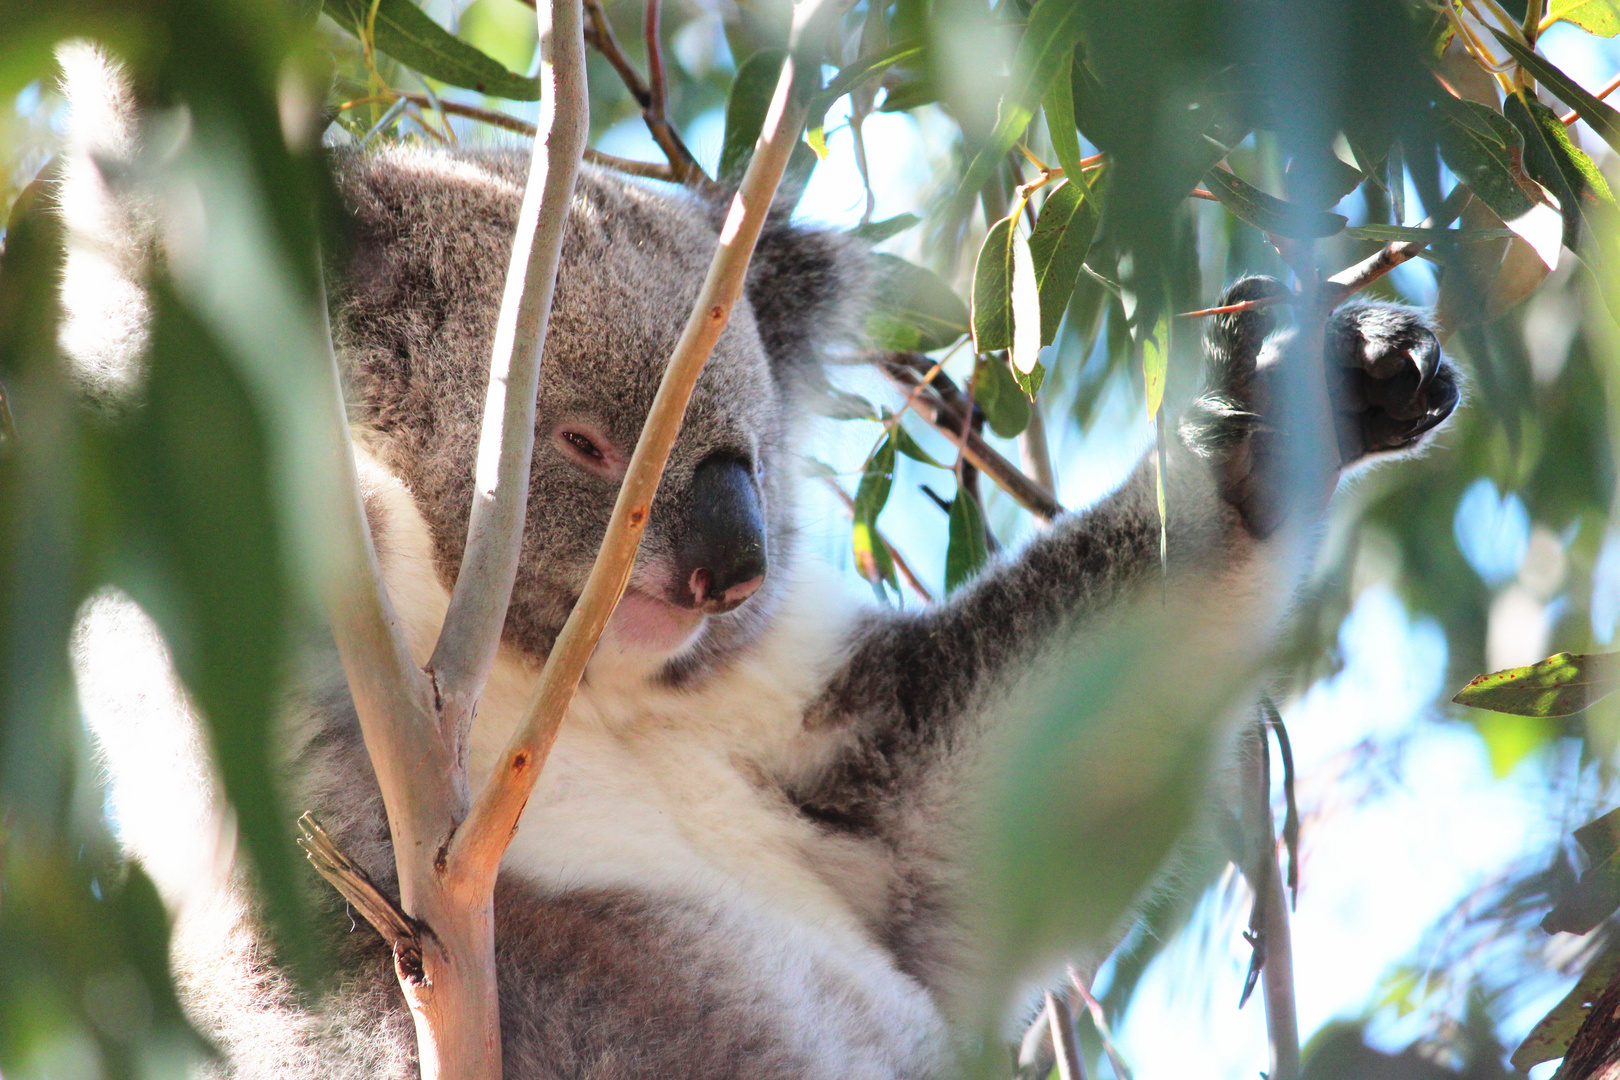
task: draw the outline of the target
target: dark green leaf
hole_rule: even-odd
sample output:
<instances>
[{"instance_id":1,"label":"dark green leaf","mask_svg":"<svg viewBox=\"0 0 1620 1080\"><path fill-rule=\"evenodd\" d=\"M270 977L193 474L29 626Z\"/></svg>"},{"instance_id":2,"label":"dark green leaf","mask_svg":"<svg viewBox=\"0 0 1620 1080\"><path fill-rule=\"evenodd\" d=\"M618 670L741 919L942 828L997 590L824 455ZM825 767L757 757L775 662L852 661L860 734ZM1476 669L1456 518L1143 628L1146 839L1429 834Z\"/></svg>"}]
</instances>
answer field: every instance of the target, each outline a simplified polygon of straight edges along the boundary
<instances>
[{"instance_id":1,"label":"dark green leaf","mask_svg":"<svg viewBox=\"0 0 1620 1080\"><path fill-rule=\"evenodd\" d=\"M982 410L991 429L1001 438L1013 438L1020 434L1029 424L1031 404L1019 386L1008 364L1002 359L993 356L984 358L979 364L974 384L974 400Z\"/></svg>"},{"instance_id":2,"label":"dark green leaf","mask_svg":"<svg viewBox=\"0 0 1620 1080\"><path fill-rule=\"evenodd\" d=\"M1084 6L1069 0L1036 0L1014 58L1012 79L1001 99L997 123L987 143L978 151L959 184L953 204L962 214L1027 128L1035 108L1060 72L1069 70L1068 62L1081 35Z\"/></svg>"},{"instance_id":3,"label":"dark green leaf","mask_svg":"<svg viewBox=\"0 0 1620 1080\"><path fill-rule=\"evenodd\" d=\"M1454 696L1453 701L1466 706L1526 716L1549 717L1572 715L1620 688L1620 653L1582 655L1559 653L1536 664L1478 676Z\"/></svg>"},{"instance_id":4,"label":"dark green leaf","mask_svg":"<svg viewBox=\"0 0 1620 1080\"><path fill-rule=\"evenodd\" d=\"M877 254L874 258L876 283L866 324L867 335L874 348L904 351L930 351L951 345L969 330L969 314L967 308L945 282L932 272L893 255Z\"/></svg>"},{"instance_id":5,"label":"dark green leaf","mask_svg":"<svg viewBox=\"0 0 1620 1080\"><path fill-rule=\"evenodd\" d=\"M852 540L856 567L864 578L875 585L885 581L898 590L898 584L891 558L877 530L877 519L886 505L891 490L896 459L896 444L892 436L886 436L869 459L854 498Z\"/></svg>"},{"instance_id":6,"label":"dark green leaf","mask_svg":"<svg viewBox=\"0 0 1620 1080\"><path fill-rule=\"evenodd\" d=\"M409 0L375 0L374 44L379 50L424 75L444 83L511 100L528 101L540 100L539 80L518 75L473 46L455 37ZM373 10L372 0L323 0L324 9L336 22L363 38Z\"/></svg>"},{"instance_id":7,"label":"dark green leaf","mask_svg":"<svg viewBox=\"0 0 1620 1080\"><path fill-rule=\"evenodd\" d=\"M1511 1056L1510 1064L1522 1073L1528 1072L1534 1065L1564 1056L1578 1030L1590 1012L1592 1003L1620 974L1620 949L1610 947L1590 962L1573 989L1540 1020Z\"/></svg>"},{"instance_id":8,"label":"dark green leaf","mask_svg":"<svg viewBox=\"0 0 1620 1080\"><path fill-rule=\"evenodd\" d=\"M972 295L972 324L975 351L982 353L1007 349L1015 369L1028 372L1038 360L1040 345L1040 297L1029 245L1016 226L1024 205L1021 199L1010 215L994 224L986 236L975 265Z\"/></svg>"},{"instance_id":9,"label":"dark green leaf","mask_svg":"<svg viewBox=\"0 0 1620 1080\"><path fill-rule=\"evenodd\" d=\"M719 179L725 183L738 183L745 172L763 128L769 106L775 91L786 53L782 49L768 48L754 53L738 69L727 99L724 133L718 172Z\"/></svg>"},{"instance_id":10,"label":"dark green leaf","mask_svg":"<svg viewBox=\"0 0 1620 1080\"><path fill-rule=\"evenodd\" d=\"M893 435L898 451L908 457L920 463L939 468L950 468L922 449L902 424L896 422L892 429Z\"/></svg>"},{"instance_id":11,"label":"dark green leaf","mask_svg":"<svg viewBox=\"0 0 1620 1080\"><path fill-rule=\"evenodd\" d=\"M1532 75L1552 93L1576 111L1589 126L1614 149L1620 152L1620 113L1581 87L1558 68L1517 40L1502 34L1493 28L1492 32L1503 47Z\"/></svg>"},{"instance_id":12,"label":"dark green leaf","mask_svg":"<svg viewBox=\"0 0 1620 1080\"><path fill-rule=\"evenodd\" d=\"M1616 829L1620 811L1613 811L1574 831L1574 835L1589 860L1587 869L1574 887L1561 897L1541 923L1546 933L1588 933L1620 907L1620 853L1616 846Z\"/></svg>"},{"instance_id":13,"label":"dark green leaf","mask_svg":"<svg viewBox=\"0 0 1620 1080\"><path fill-rule=\"evenodd\" d=\"M1204 177L1211 193L1234 215L1267 233L1295 239L1315 239L1333 235L1345 229L1348 220L1341 215L1323 211L1315 211L1286 202L1248 184L1223 167L1217 166L1208 170Z\"/></svg>"},{"instance_id":14,"label":"dark green leaf","mask_svg":"<svg viewBox=\"0 0 1620 1080\"><path fill-rule=\"evenodd\" d=\"M1447 98L1439 104L1439 143L1441 154L1448 167L1504 222L1511 222L1529 213L1535 204L1515 176L1520 170L1516 160L1522 148L1522 137L1505 117L1478 103Z\"/></svg>"},{"instance_id":15,"label":"dark green leaf","mask_svg":"<svg viewBox=\"0 0 1620 1080\"><path fill-rule=\"evenodd\" d=\"M1349 227L1345 231L1345 235L1353 239L1386 242L1418 242L1430 244L1474 242L1488 240L1511 239L1518 234L1506 228L1464 229L1436 229L1380 224Z\"/></svg>"},{"instance_id":16,"label":"dark green leaf","mask_svg":"<svg viewBox=\"0 0 1620 1080\"><path fill-rule=\"evenodd\" d=\"M1606 181L1589 157L1571 141L1565 126L1555 112L1540 101L1522 94L1508 96L1504 106L1504 114L1520 132L1524 140L1523 167L1528 174L1557 197L1564 223L1563 243L1572 250L1581 250L1588 203L1598 203L1611 207L1615 205L1614 197Z\"/></svg>"},{"instance_id":17,"label":"dark green leaf","mask_svg":"<svg viewBox=\"0 0 1620 1080\"><path fill-rule=\"evenodd\" d=\"M861 225L850 230L850 235L872 244L876 244L908 230L920 223L922 219L914 214L905 213L882 220Z\"/></svg>"},{"instance_id":18,"label":"dark green leaf","mask_svg":"<svg viewBox=\"0 0 1620 1080\"><path fill-rule=\"evenodd\" d=\"M846 65L822 90L815 94L810 103L806 126L813 131L824 126L826 112L839 98L855 89L868 79L895 65L922 58L925 46L919 41L904 41L890 46L877 55Z\"/></svg>"},{"instance_id":19,"label":"dark green leaf","mask_svg":"<svg viewBox=\"0 0 1620 1080\"><path fill-rule=\"evenodd\" d=\"M959 486L949 512L949 527L945 577L945 591L950 593L972 578L984 565L989 557L983 515L977 501L970 492Z\"/></svg>"},{"instance_id":20,"label":"dark green leaf","mask_svg":"<svg viewBox=\"0 0 1620 1080\"><path fill-rule=\"evenodd\" d=\"M1049 345L1053 342L1096 231L1098 216L1092 200L1084 198L1080 186L1065 180L1052 191L1043 205L1029 244L1039 296L1042 345Z\"/></svg>"},{"instance_id":21,"label":"dark green leaf","mask_svg":"<svg viewBox=\"0 0 1620 1080\"><path fill-rule=\"evenodd\" d=\"M1011 375L1020 391L1028 401L1033 402L1045 378L1046 369L1038 360L1028 372L1021 372L1015 368L1011 368Z\"/></svg>"},{"instance_id":22,"label":"dark green leaf","mask_svg":"<svg viewBox=\"0 0 1620 1080\"><path fill-rule=\"evenodd\" d=\"M1083 171L1080 165L1082 156L1074 110L1071 64L1077 62L1072 53L1061 61L1059 68L1043 99L1043 109L1049 135L1060 165L1068 178L1078 180L1084 185Z\"/></svg>"}]
</instances>

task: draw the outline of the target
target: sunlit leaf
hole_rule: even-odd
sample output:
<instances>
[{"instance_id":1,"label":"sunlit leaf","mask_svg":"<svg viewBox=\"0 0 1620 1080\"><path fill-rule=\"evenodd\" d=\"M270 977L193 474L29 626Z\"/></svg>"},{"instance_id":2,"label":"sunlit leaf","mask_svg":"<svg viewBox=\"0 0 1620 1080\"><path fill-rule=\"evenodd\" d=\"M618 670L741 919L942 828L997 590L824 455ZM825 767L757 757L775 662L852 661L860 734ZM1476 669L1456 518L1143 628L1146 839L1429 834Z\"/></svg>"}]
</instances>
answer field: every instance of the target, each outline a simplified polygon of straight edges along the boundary
<instances>
[{"instance_id":1,"label":"sunlit leaf","mask_svg":"<svg viewBox=\"0 0 1620 1080\"><path fill-rule=\"evenodd\" d=\"M1040 295L1029 244L1017 227L1024 203L1021 199L1009 216L995 223L988 232L975 264L972 295L972 324L975 350L981 353L1007 349L1014 369L1027 374L1037 362L1041 345Z\"/></svg>"},{"instance_id":2,"label":"sunlit leaf","mask_svg":"<svg viewBox=\"0 0 1620 1080\"><path fill-rule=\"evenodd\" d=\"M1156 417L1162 404L1170 349L1170 323L1167 315L1162 315L1142 343L1142 361L1148 415L1151 419Z\"/></svg>"},{"instance_id":3,"label":"sunlit leaf","mask_svg":"<svg viewBox=\"0 0 1620 1080\"><path fill-rule=\"evenodd\" d=\"M875 348L926 352L951 345L969 331L970 318L967 308L945 282L932 272L894 256L881 253L873 256L875 284L865 328L870 342Z\"/></svg>"},{"instance_id":4,"label":"sunlit leaf","mask_svg":"<svg viewBox=\"0 0 1620 1080\"><path fill-rule=\"evenodd\" d=\"M1234 215L1269 234L1298 239L1312 239L1330 236L1342 231L1349 220L1341 215L1297 206L1270 195L1246 183L1224 168L1216 165L1203 176L1210 192Z\"/></svg>"},{"instance_id":5,"label":"sunlit leaf","mask_svg":"<svg viewBox=\"0 0 1620 1080\"><path fill-rule=\"evenodd\" d=\"M1588 156L1571 139L1558 114L1538 100L1522 93L1508 96L1504 106L1504 114L1522 134L1524 141L1523 163L1525 171L1557 197L1563 217L1563 243L1573 250L1581 251L1586 238L1597 240L1595 255L1601 255L1603 230L1592 227L1586 218L1594 204L1614 208L1614 197L1605 179Z\"/></svg>"},{"instance_id":6,"label":"sunlit leaf","mask_svg":"<svg viewBox=\"0 0 1620 1080\"><path fill-rule=\"evenodd\" d=\"M1353 239L1383 242L1416 242L1428 244L1477 242L1487 240L1511 239L1518 234L1507 228L1477 229L1438 229L1380 224L1348 227L1344 234Z\"/></svg>"},{"instance_id":7,"label":"sunlit leaf","mask_svg":"<svg viewBox=\"0 0 1620 1080\"><path fill-rule=\"evenodd\" d=\"M1001 99L997 123L986 145L981 148L964 173L954 200L958 213L963 212L1029 125L1035 108L1059 74L1065 71L1082 31L1083 6L1070 0L1035 0L1014 58L1012 79Z\"/></svg>"},{"instance_id":8,"label":"sunlit leaf","mask_svg":"<svg viewBox=\"0 0 1620 1080\"><path fill-rule=\"evenodd\" d=\"M1456 694L1452 701L1467 706L1524 716L1551 717L1572 715L1620 688L1620 653L1582 655L1560 653L1532 665L1509 669L1479 676Z\"/></svg>"},{"instance_id":9,"label":"sunlit leaf","mask_svg":"<svg viewBox=\"0 0 1620 1080\"><path fill-rule=\"evenodd\" d=\"M448 84L511 100L534 101L540 98L539 80L516 74L475 47L455 37L410 0L374 0L345 0L323 0L324 11L342 26L364 39L370 26L374 29L374 43L379 50L426 76Z\"/></svg>"},{"instance_id":10,"label":"sunlit leaf","mask_svg":"<svg viewBox=\"0 0 1620 1080\"><path fill-rule=\"evenodd\" d=\"M1546 18L1567 21L1601 37L1613 37L1620 33L1620 16L1611 0L1553 0L1547 5Z\"/></svg>"},{"instance_id":11,"label":"sunlit leaf","mask_svg":"<svg viewBox=\"0 0 1620 1080\"><path fill-rule=\"evenodd\" d=\"M718 171L719 178L724 182L734 183L739 181L745 172L763 128L768 110L777 85L786 54L782 49L768 48L754 53L739 67L727 98L724 132Z\"/></svg>"},{"instance_id":12,"label":"sunlit leaf","mask_svg":"<svg viewBox=\"0 0 1620 1080\"><path fill-rule=\"evenodd\" d=\"M974 385L974 399L982 410L991 429L1001 438L1013 438L1023 432L1029 423L1031 408L1030 400L1019 386L1006 362L992 356L984 359L977 367L977 375Z\"/></svg>"},{"instance_id":13,"label":"sunlit leaf","mask_svg":"<svg viewBox=\"0 0 1620 1080\"><path fill-rule=\"evenodd\" d=\"M977 573L989 558L982 512L972 493L959 486L950 508L948 543L946 555L945 588L947 593L953 592Z\"/></svg>"},{"instance_id":14,"label":"sunlit leaf","mask_svg":"<svg viewBox=\"0 0 1620 1080\"><path fill-rule=\"evenodd\" d=\"M1609 948L1605 950L1592 960L1571 991L1543 1017L1514 1051L1510 1060L1511 1065L1522 1073L1529 1071L1532 1066L1564 1056L1579 1029L1589 1014L1593 1002L1620 974L1620 949Z\"/></svg>"},{"instance_id":15,"label":"sunlit leaf","mask_svg":"<svg viewBox=\"0 0 1620 1080\"><path fill-rule=\"evenodd\" d=\"M1620 113L1587 91L1558 68L1517 40L1492 29L1497 40L1515 59L1553 94L1575 110L1583 121L1613 148L1620 152Z\"/></svg>"},{"instance_id":16,"label":"sunlit leaf","mask_svg":"<svg viewBox=\"0 0 1620 1080\"><path fill-rule=\"evenodd\" d=\"M1083 197L1080 186L1065 180L1048 195L1029 240L1029 247L1039 294L1041 343L1046 346L1053 342L1096 230L1098 217L1093 201Z\"/></svg>"},{"instance_id":17,"label":"sunlit leaf","mask_svg":"<svg viewBox=\"0 0 1620 1080\"><path fill-rule=\"evenodd\" d=\"M896 458L896 444L892 436L886 436L873 453L866 466L854 497L852 541L856 566L863 577L875 585L886 582L897 589L898 584L891 558L877 531L877 519L886 505L891 491Z\"/></svg>"}]
</instances>

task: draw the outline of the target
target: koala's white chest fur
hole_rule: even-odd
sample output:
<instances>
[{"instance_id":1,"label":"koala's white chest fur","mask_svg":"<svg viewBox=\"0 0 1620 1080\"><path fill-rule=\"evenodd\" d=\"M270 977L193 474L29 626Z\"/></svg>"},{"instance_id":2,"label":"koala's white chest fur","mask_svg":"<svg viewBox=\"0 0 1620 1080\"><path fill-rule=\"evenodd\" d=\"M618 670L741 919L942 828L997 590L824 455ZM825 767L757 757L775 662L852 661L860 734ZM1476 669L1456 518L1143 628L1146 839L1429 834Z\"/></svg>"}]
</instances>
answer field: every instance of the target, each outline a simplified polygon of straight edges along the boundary
<instances>
[{"instance_id":1,"label":"koala's white chest fur","mask_svg":"<svg viewBox=\"0 0 1620 1080\"><path fill-rule=\"evenodd\" d=\"M793 590L789 617L777 618L758 646L694 690L652 685L632 654L621 653L610 632L598 648L506 855L502 870L557 893L600 889L692 904L711 925L693 931L724 937L732 974L781 1015L804 1015L810 1056L828 1065L828 1075L879 1075L912 1071L939 1052L942 1023L931 997L874 942L868 921L888 900L893 870L878 847L821 830L791 806L775 781L819 770L836 749L832 735L805 730L804 707L832 670L858 607L843 590L822 581ZM426 659L449 599L433 571L427 531L402 487L376 467L364 467L370 504L386 512L389 541L382 555L383 572L414 651ZM470 766L475 791L524 717L539 670L532 661L503 648L484 694L474 726Z\"/></svg>"}]
</instances>

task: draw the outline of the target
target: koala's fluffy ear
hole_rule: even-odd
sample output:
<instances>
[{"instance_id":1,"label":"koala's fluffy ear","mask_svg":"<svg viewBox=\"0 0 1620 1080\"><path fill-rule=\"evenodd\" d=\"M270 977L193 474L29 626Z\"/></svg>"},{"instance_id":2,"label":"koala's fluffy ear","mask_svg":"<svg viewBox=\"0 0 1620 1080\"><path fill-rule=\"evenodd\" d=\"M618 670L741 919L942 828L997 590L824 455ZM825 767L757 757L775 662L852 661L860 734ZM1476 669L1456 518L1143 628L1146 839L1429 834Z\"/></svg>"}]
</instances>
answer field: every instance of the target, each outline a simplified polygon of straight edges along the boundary
<instances>
[{"instance_id":1,"label":"koala's fluffy ear","mask_svg":"<svg viewBox=\"0 0 1620 1080\"><path fill-rule=\"evenodd\" d=\"M862 242L837 231L801 228L774 213L762 231L748 273L747 293L764 346L777 369L802 370L845 357L860 345L872 275L869 248Z\"/></svg>"}]
</instances>

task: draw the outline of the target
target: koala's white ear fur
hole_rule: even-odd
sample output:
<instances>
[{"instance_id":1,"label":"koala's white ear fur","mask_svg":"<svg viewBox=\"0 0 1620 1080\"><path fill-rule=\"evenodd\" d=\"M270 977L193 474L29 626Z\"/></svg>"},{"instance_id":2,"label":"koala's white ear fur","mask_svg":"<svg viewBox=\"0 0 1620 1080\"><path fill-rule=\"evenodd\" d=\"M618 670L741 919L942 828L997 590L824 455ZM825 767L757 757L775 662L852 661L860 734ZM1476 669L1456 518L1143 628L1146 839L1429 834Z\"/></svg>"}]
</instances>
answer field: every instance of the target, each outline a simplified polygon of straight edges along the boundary
<instances>
[{"instance_id":1,"label":"koala's white ear fur","mask_svg":"<svg viewBox=\"0 0 1620 1080\"><path fill-rule=\"evenodd\" d=\"M801 228L774 214L762 232L748 273L747 292L762 340L774 365L798 367L832 361L859 346L872 274L869 250L864 243L837 231Z\"/></svg>"},{"instance_id":2,"label":"koala's white ear fur","mask_svg":"<svg viewBox=\"0 0 1620 1080\"><path fill-rule=\"evenodd\" d=\"M76 383L91 401L114 409L129 398L140 380L150 314L143 281L156 235L151 211L118 181L132 169L139 146L139 113L134 90L124 68L91 43L76 40L58 47L62 91L70 109L57 192L66 249L61 293L64 305L60 344Z\"/></svg>"}]
</instances>

